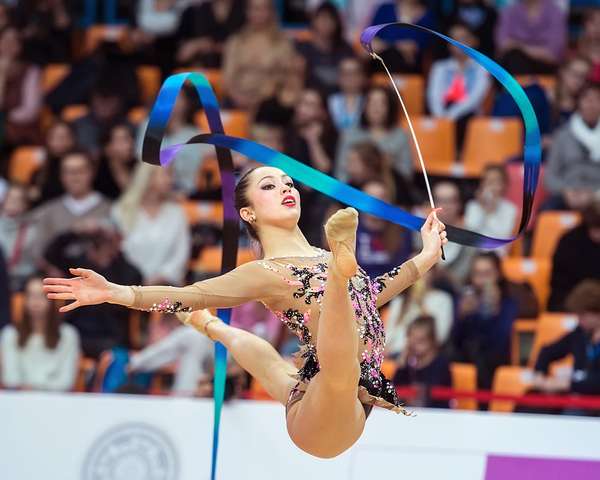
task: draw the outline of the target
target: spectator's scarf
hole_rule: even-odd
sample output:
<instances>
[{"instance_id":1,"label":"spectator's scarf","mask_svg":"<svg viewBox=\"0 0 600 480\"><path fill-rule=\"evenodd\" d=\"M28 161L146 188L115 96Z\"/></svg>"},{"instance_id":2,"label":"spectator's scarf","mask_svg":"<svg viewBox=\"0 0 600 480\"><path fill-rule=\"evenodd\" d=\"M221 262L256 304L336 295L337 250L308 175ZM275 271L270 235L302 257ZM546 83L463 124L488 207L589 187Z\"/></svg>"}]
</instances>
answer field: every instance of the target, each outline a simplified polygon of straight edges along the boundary
<instances>
[{"instance_id":1,"label":"spectator's scarf","mask_svg":"<svg viewBox=\"0 0 600 480\"><path fill-rule=\"evenodd\" d=\"M600 118L596 123L595 128L590 128L588 124L583 120L580 114L575 113L570 116L569 125L571 131L577 140L584 145L589 152L592 161L596 162L600 162Z\"/></svg>"}]
</instances>

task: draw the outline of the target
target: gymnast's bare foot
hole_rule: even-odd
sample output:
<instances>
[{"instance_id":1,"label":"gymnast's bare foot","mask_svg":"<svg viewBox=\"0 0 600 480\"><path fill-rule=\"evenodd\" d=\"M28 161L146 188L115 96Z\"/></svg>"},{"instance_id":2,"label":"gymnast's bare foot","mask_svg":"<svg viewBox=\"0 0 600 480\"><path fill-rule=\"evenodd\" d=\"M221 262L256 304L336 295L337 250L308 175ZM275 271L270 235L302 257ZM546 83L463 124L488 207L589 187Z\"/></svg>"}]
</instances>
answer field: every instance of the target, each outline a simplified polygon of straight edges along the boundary
<instances>
[{"instance_id":1,"label":"gymnast's bare foot","mask_svg":"<svg viewBox=\"0 0 600 480\"><path fill-rule=\"evenodd\" d=\"M358 267L355 255L356 233L358 222L358 212L353 208L345 208L338 211L330 217L325 226L325 231L328 243L333 256L333 259L337 272L344 277L349 278L355 275Z\"/></svg>"},{"instance_id":2,"label":"gymnast's bare foot","mask_svg":"<svg viewBox=\"0 0 600 480\"><path fill-rule=\"evenodd\" d=\"M210 339L214 341L208 330L208 326L213 322L222 322L219 318L206 309L205 309L187 313L175 313L179 320L186 325L190 325L191 326Z\"/></svg>"}]
</instances>

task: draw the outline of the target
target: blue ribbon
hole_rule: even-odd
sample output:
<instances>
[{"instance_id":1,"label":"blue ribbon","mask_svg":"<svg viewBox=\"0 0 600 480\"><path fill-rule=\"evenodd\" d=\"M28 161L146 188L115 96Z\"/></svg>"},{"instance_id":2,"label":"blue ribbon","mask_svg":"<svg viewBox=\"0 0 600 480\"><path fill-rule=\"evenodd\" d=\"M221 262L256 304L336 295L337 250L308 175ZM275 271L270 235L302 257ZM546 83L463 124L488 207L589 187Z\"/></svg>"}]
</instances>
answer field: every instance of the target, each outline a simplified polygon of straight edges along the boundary
<instances>
[{"instance_id":1,"label":"blue ribbon","mask_svg":"<svg viewBox=\"0 0 600 480\"><path fill-rule=\"evenodd\" d=\"M403 226L412 230L419 230L426 219L411 214L397 207L370 196L284 154L252 141L225 135L220 117L220 112L215 95L207 79L199 73L180 73L167 78L163 84L151 112L143 143L142 160L153 165L168 165L183 146L191 144L210 144L215 146L221 175L224 218L222 273L232 270L236 264L239 228L238 214L234 206L234 193L235 183L230 150L236 151L266 165L280 168L293 178L324 194L364 212ZM460 244L486 248L494 248L511 242L523 232L529 221L539 174L541 155L540 132L532 106L520 85L507 71L485 55L444 35L420 26L397 23L369 27L362 33L361 42L369 53L373 53L371 41L381 30L389 28L414 28L426 31L443 39L459 48L497 78L515 100L524 118L525 129L523 202L522 215L517 236L507 239L497 239L452 226L447 225L448 239ZM211 134L197 135L184 144L175 145L161 149L161 142L165 135L167 123L177 97L186 81L193 85L203 106ZM227 354L223 345L217 342L215 353L214 422L211 479L216 478L220 417L224 394ZM229 325L230 309L218 309L218 316Z\"/></svg>"}]
</instances>

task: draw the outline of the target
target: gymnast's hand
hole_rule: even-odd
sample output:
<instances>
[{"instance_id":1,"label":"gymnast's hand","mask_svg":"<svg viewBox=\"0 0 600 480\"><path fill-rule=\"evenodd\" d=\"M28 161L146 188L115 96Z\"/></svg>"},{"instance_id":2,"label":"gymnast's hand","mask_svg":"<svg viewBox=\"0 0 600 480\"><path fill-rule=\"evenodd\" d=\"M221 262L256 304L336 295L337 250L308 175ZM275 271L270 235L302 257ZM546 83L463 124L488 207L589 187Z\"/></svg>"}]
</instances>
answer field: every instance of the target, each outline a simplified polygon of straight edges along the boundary
<instances>
[{"instance_id":1,"label":"gymnast's hand","mask_svg":"<svg viewBox=\"0 0 600 480\"><path fill-rule=\"evenodd\" d=\"M59 300L76 300L62 307L58 311L65 313L81 306L98 304L108 302L111 298L111 284L101 275L89 269L73 268L69 268L70 273L77 276L74 278L46 278L42 281L44 282L43 291L47 293L47 298Z\"/></svg>"},{"instance_id":2,"label":"gymnast's hand","mask_svg":"<svg viewBox=\"0 0 600 480\"><path fill-rule=\"evenodd\" d=\"M427 254L435 258L436 262L441 256L441 248L448 242L444 224L437 218L437 214L442 208L436 208L429 214L420 231L423 245L423 253Z\"/></svg>"}]
</instances>

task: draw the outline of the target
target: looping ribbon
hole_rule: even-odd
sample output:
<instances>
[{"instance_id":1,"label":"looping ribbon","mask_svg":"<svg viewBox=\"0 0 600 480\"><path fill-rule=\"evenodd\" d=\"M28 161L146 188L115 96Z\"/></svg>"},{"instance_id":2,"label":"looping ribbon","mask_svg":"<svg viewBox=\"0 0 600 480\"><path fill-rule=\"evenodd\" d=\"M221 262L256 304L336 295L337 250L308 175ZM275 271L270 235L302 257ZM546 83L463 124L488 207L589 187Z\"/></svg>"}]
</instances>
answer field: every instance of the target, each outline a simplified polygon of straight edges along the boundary
<instances>
[{"instance_id":1,"label":"looping ribbon","mask_svg":"<svg viewBox=\"0 0 600 480\"><path fill-rule=\"evenodd\" d=\"M224 222L222 260L222 273L226 273L236 266L239 220L234 205L234 195L235 181L231 151L235 151L266 165L279 168L296 180L322 193L363 212L414 230L420 229L426 219L411 214L395 206L370 196L282 153L250 140L224 135L217 99L206 77L199 73L180 73L166 78L151 111L143 143L142 160L153 165L166 166L174 159L180 149L190 144L209 144L215 146L221 178ZM385 28L412 28L426 31L443 39L462 50L465 54L476 61L498 80L507 90L518 105L524 120L525 129L523 203L520 225L516 236L508 239L497 239L453 226L447 225L448 240L459 244L483 248L495 248L512 242L524 231L530 218L538 178L541 155L540 132L532 106L520 85L507 71L485 55L444 35L420 26L402 23L369 26L361 35L361 42L369 54L376 56L371 44L374 37ZM186 80L193 85L203 106L211 133L194 136L185 143L161 148L161 142L165 135L168 119L178 96ZM211 480L215 480L221 408L223 403L227 354L223 345L217 342L215 351L214 418ZM230 309L218 309L218 315L226 324L230 323Z\"/></svg>"}]
</instances>

